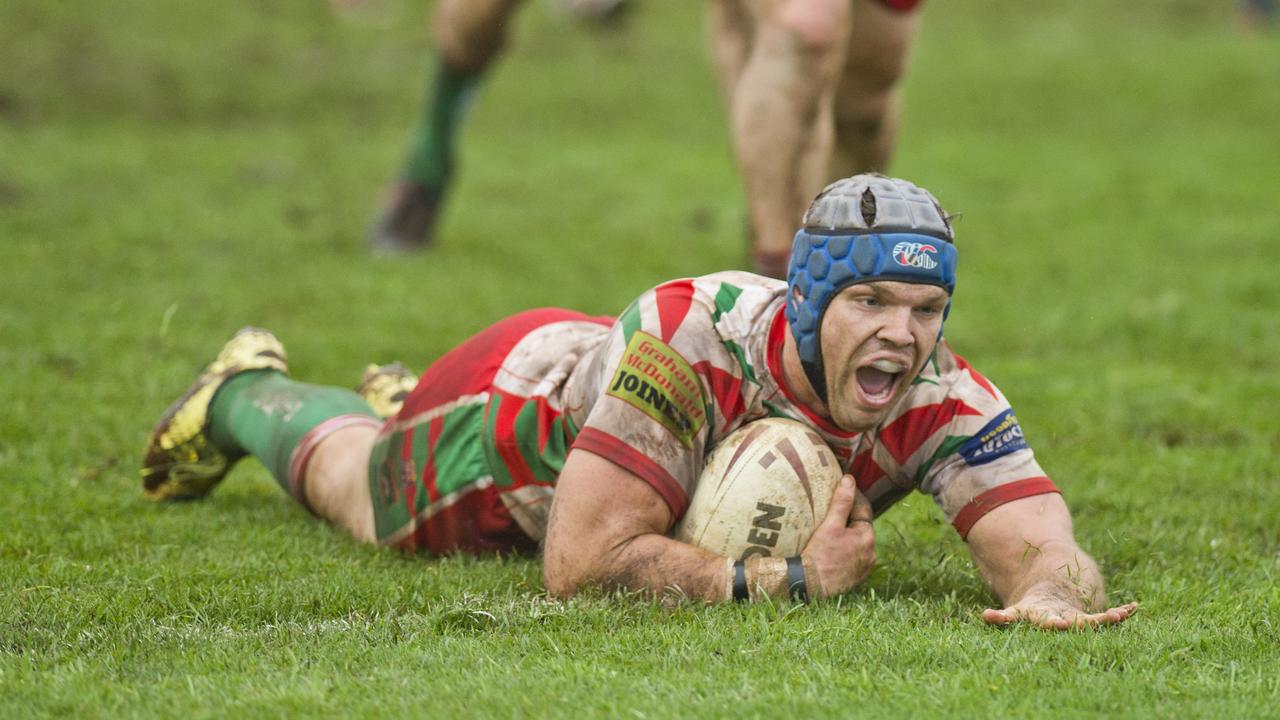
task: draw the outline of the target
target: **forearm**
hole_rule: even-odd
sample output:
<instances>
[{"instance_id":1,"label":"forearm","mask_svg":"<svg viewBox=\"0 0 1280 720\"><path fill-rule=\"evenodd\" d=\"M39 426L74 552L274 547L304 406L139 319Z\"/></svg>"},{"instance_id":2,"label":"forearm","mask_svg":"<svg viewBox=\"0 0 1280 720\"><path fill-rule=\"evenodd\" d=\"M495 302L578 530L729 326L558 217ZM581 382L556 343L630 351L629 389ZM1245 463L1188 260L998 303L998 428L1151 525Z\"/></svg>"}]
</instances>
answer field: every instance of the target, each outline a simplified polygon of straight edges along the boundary
<instances>
[{"instance_id":1,"label":"forearm","mask_svg":"<svg viewBox=\"0 0 1280 720\"><path fill-rule=\"evenodd\" d=\"M1014 500L992 510L971 528L967 541L980 572L1004 605L1003 609L989 608L982 612L984 622L999 625L1027 621L1042 628L1057 630L1112 625L1122 622L1137 609L1136 602L1108 609L1101 573L1095 561L1078 546L1073 536L1069 512L1059 494L1054 493Z\"/></svg>"},{"instance_id":2,"label":"forearm","mask_svg":"<svg viewBox=\"0 0 1280 720\"><path fill-rule=\"evenodd\" d=\"M661 535L650 533L630 538L607 550L597 557L588 576L582 579L586 583L612 589L647 592L656 596L673 594L713 602L723 601L732 581L731 566L725 558L693 546L681 543Z\"/></svg>"},{"instance_id":3,"label":"forearm","mask_svg":"<svg viewBox=\"0 0 1280 720\"><path fill-rule=\"evenodd\" d=\"M1103 578L1095 561L1072 541L1051 539L1036 546L1027 545L1018 562L1002 568L991 568L989 583L1006 606L1014 605L1029 597L1054 598L1082 610L1093 611L1107 607Z\"/></svg>"},{"instance_id":4,"label":"forearm","mask_svg":"<svg viewBox=\"0 0 1280 720\"><path fill-rule=\"evenodd\" d=\"M550 595L566 598L589 586L645 593L655 596L675 595L711 602L732 601L735 569L732 559L671 539L662 533L675 522L669 508L649 484L609 461L585 450L571 453L559 480L550 515L544 549L544 582ZM753 558L744 563L749 598L782 597L788 592L787 561L782 558ZM809 595L822 596L816 568L806 559L805 564Z\"/></svg>"},{"instance_id":5,"label":"forearm","mask_svg":"<svg viewBox=\"0 0 1280 720\"><path fill-rule=\"evenodd\" d=\"M732 601L735 565L733 560L657 534L643 534L623 542L602 555L595 564L597 569L585 582L607 588L646 592L656 596L674 595L711 602ZM756 600L768 597L782 597L788 593L787 562L785 558L753 557L746 560L743 568L749 599ZM817 594L817 588L811 588L810 592Z\"/></svg>"}]
</instances>

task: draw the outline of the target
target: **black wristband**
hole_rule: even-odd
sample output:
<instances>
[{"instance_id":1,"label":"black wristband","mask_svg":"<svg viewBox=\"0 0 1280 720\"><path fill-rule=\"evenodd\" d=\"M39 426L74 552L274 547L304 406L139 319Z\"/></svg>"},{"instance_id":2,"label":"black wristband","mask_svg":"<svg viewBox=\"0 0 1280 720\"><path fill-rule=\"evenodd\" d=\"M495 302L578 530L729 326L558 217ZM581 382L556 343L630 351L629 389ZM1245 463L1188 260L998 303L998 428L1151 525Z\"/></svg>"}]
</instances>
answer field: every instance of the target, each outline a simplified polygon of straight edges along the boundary
<instances>
[{"instance_id":1,"label":"black wristband","mask_svg":"<svg viewBox=\"0 0 1280 720\"><path fill-rule=\"evenodd\" d=\"M743 560L739 560L734 563L733 594L733 601L738 602L749 600L749 592L745 570L745 564Z\"/></svg>"},{"instance_id":2,"label":"black wristband","mask_svg":"<svg viewBox=\"0 0 1280 720\"><path fill-rule=\"evenodd\" d=\"M806 603L808 599L807 584L802 559L796 556L786 558L787 568L787 585L791 598Z\"/></svg>"}]
</instances>

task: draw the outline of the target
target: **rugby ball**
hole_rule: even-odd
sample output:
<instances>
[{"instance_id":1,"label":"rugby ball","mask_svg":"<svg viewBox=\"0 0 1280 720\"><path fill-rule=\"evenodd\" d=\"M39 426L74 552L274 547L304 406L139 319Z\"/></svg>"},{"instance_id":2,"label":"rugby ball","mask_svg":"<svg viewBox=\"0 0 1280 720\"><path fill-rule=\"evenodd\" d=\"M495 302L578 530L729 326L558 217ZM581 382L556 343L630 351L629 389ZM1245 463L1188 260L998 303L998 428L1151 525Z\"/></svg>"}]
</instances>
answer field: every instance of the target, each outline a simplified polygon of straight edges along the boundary
<instances>
[{"instance_id":1,"label":"rugby ball","mask_svg":"<svg viewBox=\"0 0 1280 720\"><path fill-rule=\"evenodd\" d=\"M734 559L762 556L785 557L798 555L827 511L835 489L843 473L836 456L816 432L801 423L789 419L769 418L748 423L726 437L714 448L702 472L687 511L672 534L676 539Z\"/></svg>"}]
</instances>

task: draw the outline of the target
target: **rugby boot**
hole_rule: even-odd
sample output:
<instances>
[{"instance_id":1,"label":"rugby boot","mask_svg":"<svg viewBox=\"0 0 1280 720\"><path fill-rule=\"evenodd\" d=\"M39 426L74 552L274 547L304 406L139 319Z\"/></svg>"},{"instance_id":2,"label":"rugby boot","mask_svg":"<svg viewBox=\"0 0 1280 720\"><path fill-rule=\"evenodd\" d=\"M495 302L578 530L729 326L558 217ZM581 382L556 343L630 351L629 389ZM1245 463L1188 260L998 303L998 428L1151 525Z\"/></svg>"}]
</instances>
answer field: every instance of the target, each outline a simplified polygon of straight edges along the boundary
<instances>
[{"instance_id":1,"label":"rugby boot","mask_svg":"<svg viewBox=\"0 0 1280 720\"><path fill-rule=\"evenodd\" d=\"M253 370L275 370L287 373L287 358L283 346L272 333L258 328L245 327L234 336L182 396L166 410L149 437L141 470L144 495L153 501L197 499L204 496L224 477L235 459L212 443L208 434L209 412L214 396L227 380L240 373Z\"/></svg>"},{"instance_id":2,"label":"rugby boot","mask_svg":"<svg viewBox=\"0 0 1280 720\"><path fill-rule=\"evenodd\" d=\"M406 179L401 181L393 188L390 200L375 220L368 239L371 251L376 255L394 255L421 249L430 243L446 190L446 185L433 186Z\"/></svg>"},{"instance_id":3,"label":"rugby boot","mask_svg":"<svg viewBox=\"0 0 1280 720\"><path fill-rule=\"evenodd\" d=\"M381 367L371 363L365 370L356 391L381 418L385 419L396 415L400 410L405 400L418 382L418 377L398 361Z\"/></svg>"}]
</instances>

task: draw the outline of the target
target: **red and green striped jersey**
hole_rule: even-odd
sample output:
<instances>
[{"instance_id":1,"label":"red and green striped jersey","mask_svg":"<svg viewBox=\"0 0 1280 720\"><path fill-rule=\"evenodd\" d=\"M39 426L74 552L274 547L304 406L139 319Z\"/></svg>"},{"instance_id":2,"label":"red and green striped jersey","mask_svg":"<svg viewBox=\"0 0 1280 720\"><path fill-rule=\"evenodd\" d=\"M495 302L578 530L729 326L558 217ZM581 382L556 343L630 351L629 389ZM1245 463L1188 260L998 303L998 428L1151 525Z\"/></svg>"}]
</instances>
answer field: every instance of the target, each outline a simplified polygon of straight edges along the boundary
<instances>
[{"instance_id":1,"label":"red and green striped jersey","mask_svg":"<svg viewBox=\"0 0 1280 720\"><path fill-rule=\"evenodd\" d=\"M562 322L542 326L519 341L503 362L492 386L501 401L486 432L486 446L495 448L495 481L512 487L504 501L524 530L537 540L545 534L546 500L569 447L601 455L650 483L679 519L685 512L710 449L729 433L754 419L782 415L807 424L819 433L852 472L878 514L914 489L929 493L963 536L984 513L1006 501L1057 490L1040 469L1009 405L998 389L941 341L933 358L880 426L869 433L849 433L836 428L797 403L781 379L786 283L742 272L727 272L666 283L644 293L609 327L587 322Z\"/></svg>"}]
</instances>

